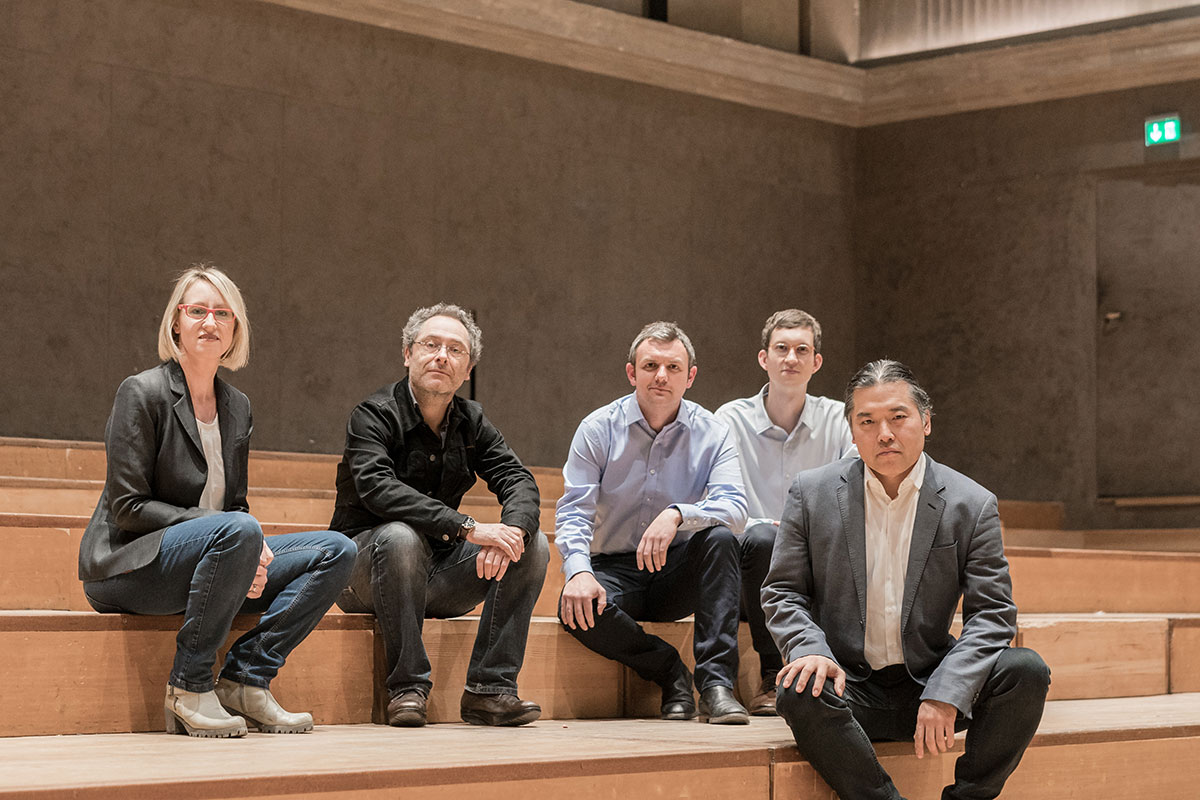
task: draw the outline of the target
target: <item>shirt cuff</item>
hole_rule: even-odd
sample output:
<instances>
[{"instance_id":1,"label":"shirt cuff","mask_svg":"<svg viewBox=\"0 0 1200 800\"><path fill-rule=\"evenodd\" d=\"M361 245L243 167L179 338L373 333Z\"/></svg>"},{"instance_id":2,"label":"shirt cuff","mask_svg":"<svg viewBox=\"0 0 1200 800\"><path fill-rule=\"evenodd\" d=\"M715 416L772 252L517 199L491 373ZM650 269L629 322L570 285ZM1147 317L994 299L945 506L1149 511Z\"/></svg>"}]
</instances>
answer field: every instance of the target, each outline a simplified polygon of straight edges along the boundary
<instances>
[{"instance_id":1,"label":"shirt cuff","mask_svg":"<svg viewBox=\"0 0 1200 800\"><path fill-rule=\"evenodd\" d=\"M695 504L676 503L669 506L678 510L682 517L682 521L678 529L686 531L698 530L705 527L708 527L707 518Z\"/></svg>"},{"instance_id":2,"label":"shirt cuff","mask_svg":"<svg viewBox=\"0 0 1200 800\"><path fill-rule=\"evenodd\" d=\"M593 572L589 554L585 553L573 553L564 560L563 571L566 580L568 581L577 574L581 572Z\"/></svg>"}]
</instances>

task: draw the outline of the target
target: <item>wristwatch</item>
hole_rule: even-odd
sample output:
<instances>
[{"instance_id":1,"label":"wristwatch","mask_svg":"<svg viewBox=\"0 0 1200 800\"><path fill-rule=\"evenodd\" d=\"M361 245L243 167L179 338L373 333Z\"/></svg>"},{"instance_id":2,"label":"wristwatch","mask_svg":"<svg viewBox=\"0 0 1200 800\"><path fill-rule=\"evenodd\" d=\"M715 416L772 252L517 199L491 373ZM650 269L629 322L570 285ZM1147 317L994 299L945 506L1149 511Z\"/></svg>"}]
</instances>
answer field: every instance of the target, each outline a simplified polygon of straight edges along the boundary
<instances>
[{"instance_id":1,"label":"wristwatch","mask_svg":"<svg viewBox=\"0 0 1200 800\"><path fill-rule=\"evenodd\" d=\"M473 517L467 516L460 528L458 536L460 540L466 541L469 535L473 532L477 525L476 521Z\"/></svg>"}]
</instances>

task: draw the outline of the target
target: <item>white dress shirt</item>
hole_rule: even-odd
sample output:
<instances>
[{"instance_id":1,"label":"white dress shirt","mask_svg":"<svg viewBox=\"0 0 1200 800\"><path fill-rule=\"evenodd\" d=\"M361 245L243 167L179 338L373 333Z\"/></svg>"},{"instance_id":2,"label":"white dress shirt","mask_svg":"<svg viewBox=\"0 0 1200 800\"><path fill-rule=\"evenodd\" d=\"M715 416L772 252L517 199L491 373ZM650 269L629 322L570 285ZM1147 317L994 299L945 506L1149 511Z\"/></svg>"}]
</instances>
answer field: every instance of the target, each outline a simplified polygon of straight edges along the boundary
<instances>
[{"instance_id":1,"label":"white dress shirt","mask_svg":"<svg viewBox=\"0 0 1200 800\"><path fill-rule=\"evenodd\" d=\"M798 472L823 466L844 457L857 454L844 413L844 403L830 398L807 395L800 418L791 433L772 422L765 408L769 385L755 395L727 402L717 410L716 416L728 424L736 442L748 506L747 528L755 524L780 520L789 488Z\"/></svg>"},{"instance_id":2,"label":"white dress shirt","mask_svg":"<svg viewBox=\"0 0 1200 800\"><path fill-rule=\"evenodd\" d=\"M901 621L904 590L911 541L920 491L926 468L926 455L922 453L913 468L901 483L895 499L889 497L881 482L869 468L865 468L865 515L867 592L864 655L872 670L904 662L901 632Z\"/></svg>"}]
</instances>

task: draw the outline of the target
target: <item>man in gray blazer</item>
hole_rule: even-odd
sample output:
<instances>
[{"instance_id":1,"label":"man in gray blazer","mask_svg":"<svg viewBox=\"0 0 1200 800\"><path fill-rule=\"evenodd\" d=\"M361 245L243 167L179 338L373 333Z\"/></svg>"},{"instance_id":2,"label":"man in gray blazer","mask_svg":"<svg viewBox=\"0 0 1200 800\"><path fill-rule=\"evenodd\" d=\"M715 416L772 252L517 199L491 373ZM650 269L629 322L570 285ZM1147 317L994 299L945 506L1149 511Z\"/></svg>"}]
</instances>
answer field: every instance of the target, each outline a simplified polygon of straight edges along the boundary
<instances>
[{"instance_id":1,"label":"man in gray blazer","mask_svg":"<svg viewBox=\"0 0 1200 800\"><path fill-rule=\"evenodd\" d=\"M968 729L964 755L956 763L954 784L943 791L943 800L996 798L1037 729L1049 684L1049 670L1035 651L1008 647L1016 631L1016 615L995 496L969 478L933 461L923 452L931 421L932 402L906 366L892 360L870 362L853 377L846 391L846 413L860 457L801 473L790 489L762 597L770 631L787 663L779 673L777 707L792 729L799 750L843 800L903 800L878 761L869 739L914 740L916 757L952 750L955 730ZM963 602L961 635L956 639L949 632L961 596Z\"/></svg>"}]
</instances>

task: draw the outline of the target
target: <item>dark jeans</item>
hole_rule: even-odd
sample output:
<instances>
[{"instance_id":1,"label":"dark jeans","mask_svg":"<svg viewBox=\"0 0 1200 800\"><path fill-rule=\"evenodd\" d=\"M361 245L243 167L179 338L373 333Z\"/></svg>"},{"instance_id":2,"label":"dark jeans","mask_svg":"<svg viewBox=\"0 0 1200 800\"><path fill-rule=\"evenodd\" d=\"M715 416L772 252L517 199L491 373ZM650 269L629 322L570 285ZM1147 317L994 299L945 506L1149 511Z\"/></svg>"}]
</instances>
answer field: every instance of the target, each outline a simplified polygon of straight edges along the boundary
<instances>
[{"instance_id":1,"label":"dark jeans","mask_svg":"<svg viewBox=\"0 0 1200 800\"><path fill-rule=\"evenodd\" d=\"M592 555L593 575L606 591L606 607L589 630L566 628L579 641L597 653L633 668L641 678L663 685L673 679L682 667L680 656L671 645L659 637L646 633L636 621L674 621L694 613L695 684L701 691L712 686L735 687L738 665L737 633L740 578L738 563L738 543L728 527L718 526L695 532L690 538L669 548L664 570L654 573L637 569L635 553Z\"/></svg>"},{"instance_id":2,"label":"dark jeans","mask_svg":"<svg viewBox=\"0 0 1200 800\"><path fill-rule=\"evenodd\" d=\"M827 681L819 698L797 686L778 688L777 707L793 732L799 750L843 800L903 800L877 759L870 740L912 741L923 687L911 678L902 664L877 671L864 682L847 682L843 698L833 693L833 680ZM1009 775L1016 768L1039 724L1050 679L1048 667L1036 652L1023 648L1008 648L1001 653L972 708L971 720L958 719L956 730L967 728L965 751L955 764L955 783L943 791L943 800L989 800L999 795Z\"/></svg>"},{"instance_id":3,"label":"dark jeans","mask_svg":"<svg viewBox=\"0 0 1200 800\"><path fill-rule=\"evenodd\" d=\"M359 551L349 586L337 603L346 612L374 612L383 635L388 669L386 685L390 697L413 689L427 696L432 688L431 667L421 638L424 619L462 616L483 601L484 606L467 671L466 689L477 694L517 694L517 677L522 665L533 608L545 579L549 551L546 536L539 531L530 539L520 560L510 564L501 581L480 579L476 572L476 558L481 546L463 541L450 547L433 549L429 539L404 523L391 522L357 535Z\"/></svg>"},{"instance_id":4,"label":"dark jeans","mask_svg":"<svg viewBox=\"0 0 1200 800\"><path fill-rule=\"evenodd\" d=\"M767 627L761 600L761 589L769 570L776 534L778 527L772 523L759 523L746 529L740 538L741 552L741 578L742 584L741 615L748 623L754 650L759 655L761 676L774 679L783 666L782 658Z\"/></svg>"},{"instance_id":5,"label":"dark jeans","mask_svg":"<svg viewBox=\"0 0 1200 800\"><path fill-rule=\"evenodd\" d=\"M257 520L243 512L226 512L195 519L166 528L157 558L147 566L103 580L84 582L85 595L97 611L155 615L184 614L184 621L177 637L175 660L168 683L191 692L207 692L214 688L213 669L217 650L226 639L236 613L261 614L258 623L231 646L220 675L241 684L267 688L290 652L313 630L350 577L355 551L353 542L332 530L272 536L268 544L274 554L263 595L256 599L246 599L262 551L263 535Z\"/></svg>"}]
</instances>

